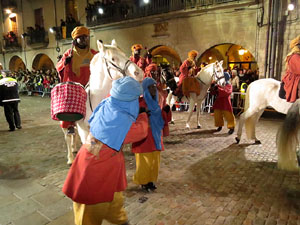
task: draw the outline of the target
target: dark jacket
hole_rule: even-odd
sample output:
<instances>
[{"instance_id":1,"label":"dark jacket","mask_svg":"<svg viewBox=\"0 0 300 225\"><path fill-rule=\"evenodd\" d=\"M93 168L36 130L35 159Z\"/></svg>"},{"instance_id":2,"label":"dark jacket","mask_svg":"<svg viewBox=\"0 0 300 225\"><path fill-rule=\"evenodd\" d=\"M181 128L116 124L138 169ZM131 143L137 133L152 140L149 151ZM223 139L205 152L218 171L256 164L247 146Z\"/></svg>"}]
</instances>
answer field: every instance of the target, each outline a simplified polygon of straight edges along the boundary
<instances>
[{"instance_id":1,"label":"dark jacket","mask_svg":"<svg viewBox=\"0 0 300 225\"><path fill-rule=\"evenodd\" d=\"M19 95L18 92L18 84L16 79L9 77L7 77L0 80L0 105L3 105L3 103L15 101L20 101Z\"/></svg>"}]
</instances>

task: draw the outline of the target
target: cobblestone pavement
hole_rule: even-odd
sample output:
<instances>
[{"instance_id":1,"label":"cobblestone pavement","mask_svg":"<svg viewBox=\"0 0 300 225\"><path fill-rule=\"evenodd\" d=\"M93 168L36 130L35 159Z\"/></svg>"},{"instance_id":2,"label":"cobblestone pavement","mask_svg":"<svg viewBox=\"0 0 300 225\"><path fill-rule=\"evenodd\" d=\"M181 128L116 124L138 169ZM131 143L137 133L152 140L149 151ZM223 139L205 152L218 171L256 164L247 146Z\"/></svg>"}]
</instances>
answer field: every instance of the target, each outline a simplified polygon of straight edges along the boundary
<instances>
[{"instance_id":1,"label":"cobblestone pavement","mask_svg":"<svg viewBox=\"0 0 300 225\"><path fill-rule=\"evenodd\" d=\"M126 208L131 224L145 225L204 224L285 225L300 224L300 193L299 174L283 172L276 168L277 157L275 145L275 138L277 127L283 121L279 119L261 118L257 128L257 135L262 141L262 145L254 145L243 137L239 146L234 143L234 135L229 136L225 128L219 133L214 132L213 117L207 114L201 115L202 129L185 129L186 112L174 112L175 124L170 126L170 136L164 140L166 149L161 155L161 167L156 191L152 193L142 192L132 181L135 165L134 155L130 153L130 149L127 145L125 151L128 180L128 187L125 192L126 200ZM72 202L61 193L61 188L68 170L66 163L66 148L62 133L56 121L51 121L49 112L50 99L37 97L23 97L20 108L24 129L13 132L7 132L8 127L1 110L0 115L0 225L12 224L17 225L66 225L73 224ZM194 118L192 125L197 127Z\"/></svg>"}]
</instances>

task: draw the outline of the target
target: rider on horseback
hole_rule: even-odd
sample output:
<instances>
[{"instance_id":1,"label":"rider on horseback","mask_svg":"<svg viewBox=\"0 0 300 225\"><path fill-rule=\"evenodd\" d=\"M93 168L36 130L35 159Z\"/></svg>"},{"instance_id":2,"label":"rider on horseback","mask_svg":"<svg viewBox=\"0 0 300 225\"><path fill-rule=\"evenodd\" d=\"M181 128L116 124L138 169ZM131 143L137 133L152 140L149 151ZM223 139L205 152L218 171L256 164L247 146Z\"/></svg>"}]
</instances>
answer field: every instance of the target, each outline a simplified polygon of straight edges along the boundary
<instances>
[{"instance_id":1,"label":"rider on horseback","mask_svg":"<svg viewBox=\"0 0 300 225\"><path fill-rule=\"evenodd\" d=\"M295 102L300 96L300 44L300 35L294 39L290 42L290 47L291 51L288 54L286 58L286 73L283 78L282 81L284 84L284 89L286 93L286 100L289 102Z\"/></svg>"},{"instance_id":2,"label":"rider on horseback","mask_svg":"<svg viewBox=\"0 0 300 225\"><path fill-rule=\"evenodd\" d=\"M140 67L144 72L145 70L145 69L148 65L152 63L152 56L148 51L145 58L141 56L141 52L142 48L143 48L141 44L134 44L131 48L132 52L132 56L130 56L130 60Z\"/></svg>"},{"instance_id":3,"label":"rider on horseback","mask_svg":"<svg viewBox=\"0 0 300 225\"><path fill-rule=\"evenodd\" d=\"M181 73L179 77L178 87L174 94L178 96L181 100L181 97L183 97L182 88L182 84L184 79L188 77L192 77L196 75L198 71L195 60L198 54L199 53L195 50L193 50L188 53L188 58L184 61L180 67L180 71Z\"/></svg>"}]
</instances>

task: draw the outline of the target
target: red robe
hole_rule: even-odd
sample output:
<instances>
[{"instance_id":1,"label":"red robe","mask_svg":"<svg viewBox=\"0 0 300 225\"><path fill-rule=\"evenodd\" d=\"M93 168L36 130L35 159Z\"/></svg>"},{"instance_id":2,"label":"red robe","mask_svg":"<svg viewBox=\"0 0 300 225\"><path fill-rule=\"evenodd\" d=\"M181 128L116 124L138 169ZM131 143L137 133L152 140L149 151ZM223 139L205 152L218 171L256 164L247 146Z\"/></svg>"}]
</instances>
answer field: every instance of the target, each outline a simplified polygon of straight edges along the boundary
<instances>
[{"instance_id":1,"label":"red robe","mask_svg":"<svg viewBox=\"0 0 300 225\"><path fill-rule=\"evenodd\" d=\"M218 86L218 92L214 91L211 91L212 96L217 94L217 97L213 105L213 109L222 110L233 112L233 111L232 107L231 102L232 84L228 84L224 87Z\"/></svg>"},{"instance_id":2,"label":"red robe","mask_svg":"<svg viewBox=\"0 0 300 225\"><path fill-rule=\"evenodd\" d=\"M152 63L152 59L146 58L146 59L142 57L136 58L134 56L130 56L130 61L134 62L136 65L144 71L145 71L145 69L148 65Z\"/></svg>"},{"instance_id":3,"label":"red robe","mask_svg":"<svg viewBox=\"0 0 300 225\"><path fill-rule=\"evenodd\" d=\"M97 157L88 151L84 145L83 145L77 155L69 171L62 190L66 195L74 201L83 204L95 204L105 202L111 202L115 192L120 192L125 190L127 186L125 163L124 156L122 151L118 152L110 148L106 145L103 145L99 153L99 157ZM141 113L138 117L135 123L133 123L124 141L124 144L135 142L145 138L147 136L148 124L148 118L146 113Z\"/></svg>"},{"instance_id":4,"label":"red robe","mask_svg":"<svg viewBox=\"0 0 300 225\"><path fill-rule=\"evenodd\" d=\"M298 89L298 85L300 80L300 55L298 54L292 54L288 59L288 67L284 76L282 80L284 83L284 88L286 92L286 100L289 102L295 102L300 96L297 96Z\"/></svg>"},{"instance_id":5,"label":"red robe","mask_svg":"<svg viewBox=\"0 0 300 225\"><path fill-rule=\"evenodd\" d=\"M144 153L156 151L161 151L156 149L155 142L152 133L151 127L149 125L148 129L148 133L147 137L140 141L132 144L132 152L135 153ZM162 111L162 115L163 119L165 122L163 130L167 128L165 127L168 127L168 122L169 122L171 118L168 115L163 109ZM145 98L140 98L140 107L148 108L147 107L147 105L144 99ZM163 139L161 136L161 141L162 151L164 150Z\"/></svg>"},{"instance_id":6,"label":"red robe","mask_svg":"<svg viewBox=\"0 0 300 225\"><path fill-rule=\"evenodd\" d=\"M66 57L70 56L71 49L68 49L63 55L63 56L59 62L57 63L56 68L59 74L60 82L65 82L70 81L77 82L83 85L84 86L88 83L90 75L90 71L89 66L80 68L80 76L76 76L76 75L72 70L72 59L70 63L66 65L64 64L65 62ZM90 48L90 50L94 56L97 53L98 52Z\"/></svg>"},{"instance_id":7,"label":"red robe","mask_svg":"<svg viewBox=\"0 0 300 225\"><path fill-rule=\"evenodd\" d=\"M56 68L57 69L60 80L60 82L69 82L67 81L77 82L83 85L84 86L88 83L90 75L90 70L89 66L83 67L80 68L80 76L77 76L72 70L72 59L70 63L66 65L64 64L66 59L66 57L70 56L71 49L68 49L63 55L63 56L59 62L57 63ZM63 128L67 128L71 125L74 125L74 122L72 122L62 121L61 126ZM94 56L97 53L98 52L90 48L90 50Z\"/></svg>"}]
</instances>

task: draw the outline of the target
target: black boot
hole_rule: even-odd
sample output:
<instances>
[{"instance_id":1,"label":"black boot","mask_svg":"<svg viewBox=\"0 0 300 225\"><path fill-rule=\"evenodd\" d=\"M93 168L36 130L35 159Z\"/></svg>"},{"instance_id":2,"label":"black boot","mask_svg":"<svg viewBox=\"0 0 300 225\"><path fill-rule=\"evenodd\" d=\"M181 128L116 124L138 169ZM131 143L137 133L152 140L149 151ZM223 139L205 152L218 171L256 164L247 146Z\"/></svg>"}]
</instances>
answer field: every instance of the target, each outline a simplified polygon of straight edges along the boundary
<instances>
[{"instance_id":1,"label":"black boot","mask_svg":"<svg viewBox=\"0 0 300 225\"><path fill-rule=\"evenodd\" d=\"M215 130L218 132L222 130L222 127L219 127Z\"/></svg>"},{"instance_id":2,"label":"black boot","mask_svg":"<svg viewBox=\"0 0 300 225\"><path fill-rule=\"evenodd\" d=\"M234 128L230 128L232 129L229 129L228 133L229 135L233 134L234 130Z\"/></svg>"},{"instance_id":3,"label":"black boot","mask_svg":"<svg viewBox=\"0 0 300 225\"><path fill-rule=\"evenodd\" d=\"M154 191L156 188L157 190L157 188L153 182L149 182L147 185L150 189L150 190Z\"/></svg>"}]
</instances>

